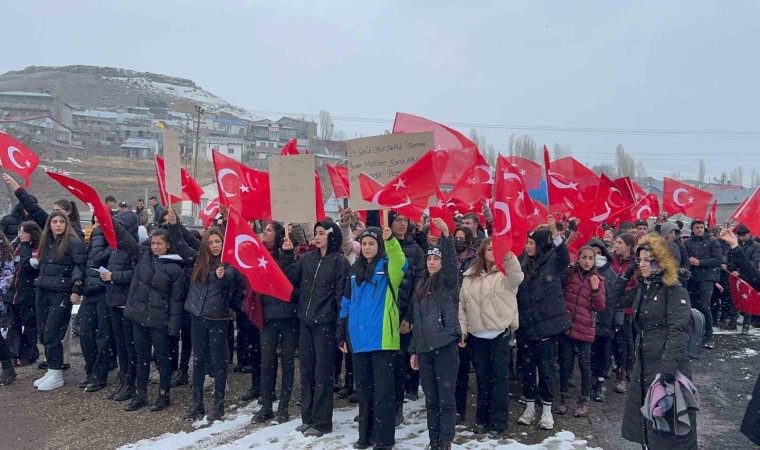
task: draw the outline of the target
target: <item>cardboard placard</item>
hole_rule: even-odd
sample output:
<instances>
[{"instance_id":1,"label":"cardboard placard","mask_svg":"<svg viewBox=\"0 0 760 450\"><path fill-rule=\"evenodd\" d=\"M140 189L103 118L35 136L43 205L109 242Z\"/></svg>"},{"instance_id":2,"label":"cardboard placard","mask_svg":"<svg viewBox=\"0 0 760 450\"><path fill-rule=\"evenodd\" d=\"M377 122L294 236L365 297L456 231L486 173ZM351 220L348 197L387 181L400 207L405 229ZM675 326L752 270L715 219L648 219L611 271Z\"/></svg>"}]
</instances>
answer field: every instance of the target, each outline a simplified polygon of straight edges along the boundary
<instances>
[{"instance_id":1,"label":"cardboard placard","mask_svg":"<svg viewBox=\"0 0 760 450\"><path fill-rule=\"evenodd\" d=\"M180 152L179 137L176 131L163 128L162 133L164 160L165 182L165 189L168 194L179 198L183 197L182 188L181 165Z\"/></svg>"},{"instance_id":2,"label":"cardboard placard","mask_svg":"<svg viewBox=\"0 0 760 450\"><path fill-rule=\"evenodd\" d=\"M352 210L376 210L383 208L380 206L366 201L362 198L359 182L359 173L364 172L383 184L390 181L419 159L429 150L434 148L434 140L432 132L383 135L350 140L347 141L350 185L350 202Z\"/></svg>"},{"instance_id":3,"label":"cardboard placard","mask_svg":"<svg viewBox=\"0 0 760 450\"><path fill-rule=\"evenodd\" d=\"M315 169L315 155L285 155L273 156L268 159L270 183L270 195L272 215L272 219L283 222L300 223L314 223L316 219L316 193L314 173Z\"/></svg>"}]
</instances>

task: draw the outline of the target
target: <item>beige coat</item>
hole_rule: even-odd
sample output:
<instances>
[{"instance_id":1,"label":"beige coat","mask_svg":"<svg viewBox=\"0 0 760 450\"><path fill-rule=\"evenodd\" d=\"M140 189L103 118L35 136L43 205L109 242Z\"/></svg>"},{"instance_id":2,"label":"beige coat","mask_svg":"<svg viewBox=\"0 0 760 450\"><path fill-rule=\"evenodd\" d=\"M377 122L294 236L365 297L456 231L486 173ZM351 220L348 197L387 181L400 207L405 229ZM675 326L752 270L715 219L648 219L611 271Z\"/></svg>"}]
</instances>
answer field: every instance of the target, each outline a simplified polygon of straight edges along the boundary
<instances>
[{"instance_id":1,"label":"beige coat","mask_svg":"<svg viewBox=\"0 0 760 450\"><path fill-rule=\"evenodd\" d=\"M507 274L505 276L495 265L488 274L470 277L476 268L472 267L465 272L460 292L459 313L459 319L463 334L487 331L505 330L510 327L514 333L519 327L518 309L516 296L518 288L524 277L518 258L513 258L508 261L505 257L504 264Z\"/></svg>"}]
</instances>

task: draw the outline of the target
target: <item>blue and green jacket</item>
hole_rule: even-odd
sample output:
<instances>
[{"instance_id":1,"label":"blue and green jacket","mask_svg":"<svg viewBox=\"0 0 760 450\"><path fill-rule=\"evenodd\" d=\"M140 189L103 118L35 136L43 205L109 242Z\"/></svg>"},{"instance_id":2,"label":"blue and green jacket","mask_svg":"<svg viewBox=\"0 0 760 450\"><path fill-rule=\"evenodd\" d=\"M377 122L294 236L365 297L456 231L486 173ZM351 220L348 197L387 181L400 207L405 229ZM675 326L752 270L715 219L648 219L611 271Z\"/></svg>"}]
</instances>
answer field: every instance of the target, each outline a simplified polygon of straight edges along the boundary
<instances>
[{"instance_id":1,"label":"blue and green jacket","mask_svg":"<svg viewBox=\"0 0 760 450\"><path fill-rule=\"evenodd\" d=\"M348 336L351 346L351 351L357 353L385 350L400 350L399 317L399 312L396 300L398 296L398 289L407 267L407 262L400 244L394 237L384 243L386 256L375 265L375 273L371 281L357 285L355 275L351 275L350 290L343 298L339 316L342 322L348 319Z\"/></svg>"}]
</instances>

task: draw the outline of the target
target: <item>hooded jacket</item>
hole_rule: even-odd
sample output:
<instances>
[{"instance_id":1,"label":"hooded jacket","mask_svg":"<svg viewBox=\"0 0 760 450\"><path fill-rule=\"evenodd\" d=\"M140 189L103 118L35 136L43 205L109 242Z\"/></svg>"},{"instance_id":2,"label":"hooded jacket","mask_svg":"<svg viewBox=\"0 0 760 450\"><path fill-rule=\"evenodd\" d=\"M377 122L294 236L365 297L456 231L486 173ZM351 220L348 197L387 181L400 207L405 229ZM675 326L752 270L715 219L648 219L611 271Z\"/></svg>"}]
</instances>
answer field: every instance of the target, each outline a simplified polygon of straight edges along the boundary
<instances>
[{"instance_id":1,"label":"hooded jacket","mask_svg":"<svg viewBox=\"0 0 760 450\"><path fill-rule=\"evenodd\" d=\"M87 303L93 300L97 300L106 293L106 284L101 278L98 268L107 266L111 255L112 251L105 238L102 230L99 226L98 228L93 229L90 239L90 247L88 253L85 273L84 298L83 303Z\"/></svg>"},{"instance_id":2,"label":"hooded jacket","mask_svg":"<svg viewBox=\"0 0 760 450\"><path fill-rule=\"evenodd\" d=\"M295 261L293 251L283 252L283 271L296 289L300 289L300 295L297 307L297 316L305 326L314 326L337 322L338 312L349 275L349 268L348 261L339 252L342 242L342 234L337 224L329 221L322 221L314 225L323 227L328 233L327 251L323 258L319 249L305 253L301 258Z\"/></svg>"},{"instance_id":3,"label":"hooded jacket","mask_svg":"<svg viewBox=\"0 0 760 450\"><path fill-rule=\"evenodd\" d=\"M385 350L400 350L399 326L400 322L398 307L396 300L407 263L397 238L392 237L387 241L380 243L379 254L385 249L385 254L376 264L371 279L357 284L357 274L352 274L343 296L342 301L338 334L338 343L350 341L352 352L357 353ZM345 335L348 328L348 336Z\"/></svg>"},{"instance_id":4,"label":"hooded jacket","mask_svg":"<svg viewBox=\"0 0 760 450\"><path fill-rule=\"evenodd\" d=\"M605 309L597 314L596 319L595 335L602 337L613 337L615 326L623 327L623 309L618 307L618 299L610 295L614 290L614 285L617 279L617 275L612 268L613 258L604 243L599 240L594 239L589 241L588 245L600 249L603 255L608 260L604 266L596 268L597 272L604 278L605 292ZM616 322L616 316L620 319Z\"/></svg>"},{"instance_id":5,"label":"hooded jacket","mask_svg":"<svg viewBox=\"0 0 760 450\"><path fill-rule=\"evenodd\" d=\"M570 262L570 257L567 245L564 241L556 247L551 241L551 233L547 230L536 230L531 237L537 244L537 254L534 258L523 254L521 261L524 275L524 279L519 288L517 294L519 316L520 338L528 340L539 340L560 334L572 327L572 323L566 309L562 285L563 276Z\"/></svg>"},{"instance_id":6,"label":"hooded jacket","mask_svg":"<svg viewBox=\"0 0 760 450\"><path fill-rule=\"evenodd\" d=\"M289 319L293 319L297 318L297 306L300 295L300 290L298 286L294 286L291 296L291 302L286 302L266 294L261 294L260 300L263 310L263 320ZM282 251L276 252L272 251L272 257L285 274L285 268L288 264L293 262L293 254L288 254ZM277 234L273 245L273 249L281 249L284 238L284 229L283 232Z\"/></svg>"},{"instance_id":7,"label":"hooded jacket","mask_svg":"<svg viewBox=\"0 0 760 450\"><path fill-rule=\"evenodd\" d=\"M19 242L14 254L15 272L13 281L6 291L3 299L5 303L20 305L29 302L34 303L36 294L34 284L35 280L39 274L39 262L37 259L37 249L32 247L30 242L23 243Z\"/></svg>"},{"instance_id":8,"label":"hooded jacket","mask_svg":"<svg viewBox=\"0 0 760 450\"><path fill-rule=\"evenodd\" d=\"M87 252L84 243L75 236L70 236L67 241L67 246L63 254L59 257L57 249L58 239L51 239L48 247L39 261L39 274L35 282L35 287L49 290L82 294L82 285L84 281L84 270L87 257Z\"/></svg>"},{"instance_id":9,"label":"hooded jacket","mask_svg":"<svg viewBox=\"0 0 760 450\"><path fill-rule=\"evenodd\" d=\"M573 324L572 328L564 332L568 337L583 342L593 342L595 337L595 314L605 309L605 299L606 291L603 277L599 275L595 267L587 272L582 270L578 262L568 269L563 280L563 287L565 303L568 313ZM600 278L599 288L595 290L591 287L590 279L594 274Z\"/></svg>"},{"instance_id":10,"label":"hooded jacket","mask_svg":"<svg viewBox=\"0 0 760 450\"><path fill-rule=\"evenodd\" d=\"M492 331L504 331L510 328L515 332L519 327L519 316L516 295L524 277L519 261L516 257L508 261L505 256L503 264L507 274L502 273L495 264L487 273L476 274L474 266L465 271L459 295L459 320L463 335L471 334L476 335L481 332Z\"/></svg>"},{"instance_id":11,"label":"hooded jacket","mask_svg":"<svg viewBox=\"0 0 760 450\"><path fill-rule=\"evenodd\" d=\"M686 347L689 339L691 308L688 292L678 282L678 263L673 257L665 240L655 233L649 233L638 242L639 247L648 246L660 267L660 272L644 280L638 271L639 283L633 288L626 291L624 301L633 307L633 330L636 355L627 394L623 420L622 436L627 440L647 445L651 448L696 448L696 429L684 436L679 436L654 432L651 422L646 421L641 412L645 392L657 375L662 373L675 374L679 371L687 377L691 377L690 361L686 355ZM621 276L615 286L616 290L625 288L627 280ZM691 423L696 423L696 415L691 411Z\"/></svg>"},{"instance_id":12,"label":"hooded jacket","mask_svg":"<svg viewBox=\"0 0 760 450\"><path fill-rule=\"evenodd\" d=\"M126 304L130 285L134 276L134 269L137 259L130 252L120 247L112 251L108 261L107 267L111 273L111 281L106 283L106 302L111 307L124 307ZM138 239L138 218L136 214L132 212L125 211L116 214L113 218L114 224L119 224L137 243Z\"/></svg>"},{"instance_id":13,"label":"hooded jacket","mask_svg":"<svg viewBox=\"0 0 760 450\"><path fill-rule=\"evenodd\" d=\"M5 216L0 220L0 224L4 233L9 239L13 239L17 236L19 227L22 222L28 220L36 222L43 230L48 215L38 204L37 198L29 193L24 189L19 187L14 193L19 201L14 207L9 215Z\"/></svg>"},{"instance_id":14,"label":"hooded jacket","mask_svg":"<svg viewBox=\"0 0 760 450\"><path fill-rule=\"evenodd\" d=\"M426 270L426 255L422 248L418 244L410 231L400 243L407 262L407 266L399 290L398 303L400 315L402 320L410 321L411 312L409 308L415 290L419 282Z\"/></svg>"},{"instance_id":15,"label":"hooded jacket","mask_svg":"<svg viewBox=\"0 0 760 450\"><path fill-rule=\"evenodd\" d=\"M229 265L224 268L224 274L222 278L218 278L215 269L220 265L220 258L216 258L211 264L206 282L191 282L187 297L184 303L184 309L194 316L206 319L217 320L229 319L229 309L234 305L242 303L245 292L242 276L237 269Z\"/></svg>"},{"instance_id":16,"label":"hooded jacket","mask_svg":"<svg viewBox=\"0 0 760 450\"><path fill-rule=\"evenodd\" d=\"M702 236L693 236L685 243L689 256L699 260L699 265L691 265L692 278L695 282L718 281L718 275L715 268L719 267L722 262L722 253L720 245L717 239L707 234L707 232Z\"/></svg>"}]
</instances>

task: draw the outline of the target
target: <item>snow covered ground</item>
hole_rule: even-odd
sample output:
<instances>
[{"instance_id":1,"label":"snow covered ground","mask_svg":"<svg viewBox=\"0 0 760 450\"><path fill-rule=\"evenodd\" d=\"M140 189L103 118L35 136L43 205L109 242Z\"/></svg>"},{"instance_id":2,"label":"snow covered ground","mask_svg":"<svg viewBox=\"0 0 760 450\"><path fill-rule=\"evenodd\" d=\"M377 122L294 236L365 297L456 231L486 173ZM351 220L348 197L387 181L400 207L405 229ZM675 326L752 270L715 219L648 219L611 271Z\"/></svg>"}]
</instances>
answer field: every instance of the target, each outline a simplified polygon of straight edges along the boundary
<instances>
[{"instance_id":1,"label":"snow covered ground","mask_svg":"<svg viewBox=\"0 0 760 450\"><path fill-rule=\"evenodd\" d=\"M228 408L232 413L228 413L227 420L214 422L210 426L205 419L193 424L195 430L191 432L170 433L151 439L124 446L120 449L207 449L228 450L257 448L273 450L311 449L315 450L350 449L358 436L358 428L353 419L358 412L358 408L336 410L333 417L334 428L332 433L321 438L307 438L294 429L302 423L297 418L285 424L256 427L250 425L250 420L257 407L247 406L238 410ZM527 445L511 440L494 441L483 438L478 440L471 432L458 431L456 449L479 450L489 449L510 450L592 450L585 440L579 439L571 432L561 431L539 444ZM428 442L425 420L424 399L405 405L405 411L409 411L404 426L396 430L396 450L424 449Z\"/></svg>"}]
</instances>

